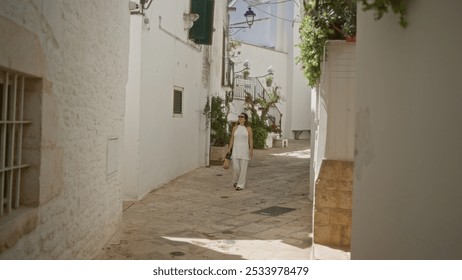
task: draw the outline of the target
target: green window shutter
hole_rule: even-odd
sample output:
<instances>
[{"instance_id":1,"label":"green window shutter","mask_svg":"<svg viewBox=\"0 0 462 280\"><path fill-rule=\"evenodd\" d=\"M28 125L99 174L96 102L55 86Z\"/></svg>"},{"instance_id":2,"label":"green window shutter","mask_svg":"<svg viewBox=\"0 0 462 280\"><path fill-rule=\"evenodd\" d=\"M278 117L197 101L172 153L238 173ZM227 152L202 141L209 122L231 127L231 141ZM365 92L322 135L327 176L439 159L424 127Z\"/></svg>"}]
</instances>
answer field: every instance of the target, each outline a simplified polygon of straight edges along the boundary
<instances>
[{"instance_id":1,"label":"green window shutter","mask_svg":"<svg viewBox=\"0 0 462 280\"><path fill-rule=\"evenodd\" d=\"M197 44L210 45L212 44L213 29L214 11L214 0L191 0L191 13L199 14L199 19L193 23L193 27L189 31L189 39L193 41Z\"/></svg>"}]
</instances>

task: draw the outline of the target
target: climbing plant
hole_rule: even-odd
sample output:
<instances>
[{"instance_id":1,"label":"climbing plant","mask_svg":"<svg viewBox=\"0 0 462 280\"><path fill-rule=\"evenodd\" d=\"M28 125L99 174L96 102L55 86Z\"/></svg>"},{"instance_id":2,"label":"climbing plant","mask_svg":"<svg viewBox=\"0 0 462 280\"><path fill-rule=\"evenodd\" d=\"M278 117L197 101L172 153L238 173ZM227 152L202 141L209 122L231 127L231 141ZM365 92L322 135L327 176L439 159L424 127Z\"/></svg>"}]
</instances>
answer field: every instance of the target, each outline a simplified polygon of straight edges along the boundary
<instances>
[{"instance_id":1,"label":"climbing plant","mask_svg":"<svg viewBox=\"0 0 462 280\"><path fill-rule=\"evenodd\" d=\"M302 64L304 74L308 81L309 85L313 87L317 85L321 74L321 63L325 44L327 40L342 39L349 37L354 37L356 34L356 0L311 0L304 2L305 15L302 21L300 29L301 42L298 46L300 49L300 54L297 58L297 62Z\"/></svg>"},{"instance_id":2,"label":"climbing plant","mask_svg":"<svg viewBox=\"0 0 462 280\"><path fill-rule=\"evenodd\" d=\"M301 64L309 85L313 87L317 86L321 75L321 64L323 60L324 46L328 40L342 40L356 35L356 12L357 2L361 2L363 10L368 11L370 10L375 11L375 17L377 20L390 10L400 15L400 25L405 28L407 24L406 17L406 9L408 0L308 0L304 2L304 15L300 28L301 43L297 45L300 49L300 54L296 59L297 63Z\"/></svg>"},{"instance_id":3,"label":"climbing plant","mask_svg":"<svg viewBox=\"0 0 462 280\"><path fill-rule=\"evenodd\" d=\"M399 22L402 27L406 27L408 23L406 17L408 0L376 0L372 1L364 0L357 0L362 2L364 12L365 11L371 10L375 11L375 19L377 20L381 19L383 15L389 11L389 9L400 16Z\"/></svg>"}]
</instances>

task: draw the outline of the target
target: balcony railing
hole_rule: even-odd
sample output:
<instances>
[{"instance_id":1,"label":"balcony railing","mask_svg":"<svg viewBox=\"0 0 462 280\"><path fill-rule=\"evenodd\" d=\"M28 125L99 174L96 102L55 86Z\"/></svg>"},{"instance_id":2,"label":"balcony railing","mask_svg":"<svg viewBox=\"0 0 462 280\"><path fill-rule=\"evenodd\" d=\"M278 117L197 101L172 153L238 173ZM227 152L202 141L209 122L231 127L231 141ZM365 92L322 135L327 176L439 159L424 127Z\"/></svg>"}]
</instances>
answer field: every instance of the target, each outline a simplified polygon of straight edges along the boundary
<instances>
[{"instance_id":1,"label":"balcony railing","mask_svg":"<svg viewBox=\"0 0 462 280\"><path fill-rule=\"evenodd\" d=\"M245 80L242 74L236 74L235 78L234 89L234 93L233 98L236 100L240 100L245 102L246 94L249 93L254 99L261 98L265 99L268 97L268 93L265 87L258 78L254 77L249 77ZM274 106L269 109L268 114L268 126L272 127L276 131L281 131L282 119L282 114L277 106Z\"/></svg>"}]
</instances>

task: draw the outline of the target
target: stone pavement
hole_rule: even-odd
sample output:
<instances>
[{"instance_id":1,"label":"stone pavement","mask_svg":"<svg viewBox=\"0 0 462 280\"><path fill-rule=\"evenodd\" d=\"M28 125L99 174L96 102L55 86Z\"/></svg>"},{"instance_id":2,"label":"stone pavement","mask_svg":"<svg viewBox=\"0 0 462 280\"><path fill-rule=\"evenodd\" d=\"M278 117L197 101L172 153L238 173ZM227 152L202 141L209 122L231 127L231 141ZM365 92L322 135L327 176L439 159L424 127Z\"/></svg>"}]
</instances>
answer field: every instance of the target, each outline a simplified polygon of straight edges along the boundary
<instances>
[{"instance_id":1,"label":"stone pavement","mask_svg":"<svg viewBox=\"0 0 462 280\"><path fill-rule=\"evenodd\" d=\"M120 230L95 259L127 259L146 260L153 259L162 260L179 259L186 260L281 259L313 259L312 232L312 203L309 198L309 140L289 140L288 147L263 150L255 150L254 158L249 164L245 191L237 191L233 187L231 169L225 170L220 166L214 166L199 168L180 177L149 193L140 201L124 203L124 210ZM327 255L322 258L338 258Z\"/></svg>"}]
</instances>

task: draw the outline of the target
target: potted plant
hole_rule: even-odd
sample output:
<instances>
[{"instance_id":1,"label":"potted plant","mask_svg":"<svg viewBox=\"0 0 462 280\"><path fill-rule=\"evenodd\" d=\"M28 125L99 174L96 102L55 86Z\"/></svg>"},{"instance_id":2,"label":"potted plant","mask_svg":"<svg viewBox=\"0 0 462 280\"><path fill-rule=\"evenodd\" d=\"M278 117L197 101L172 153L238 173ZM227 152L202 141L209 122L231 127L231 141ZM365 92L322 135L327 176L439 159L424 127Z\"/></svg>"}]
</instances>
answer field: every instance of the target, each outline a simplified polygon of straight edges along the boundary
<instances>
[{"instance_id":1,"label":"potted plant","mask_svg":"<svg viewBox=\"0 0 462 280\"><path fill-rule=\"evenodd\" d=\"M267 87L271 87L273 81L273 77L272 75L268 75L266 78L266 83Z\"/></svg>"},{"instance_id":2,"label":"potted plant","mask_svg":"<svg viewBox=\"0 0 462 280\"><path fill-rule=\"evenodd\" d=\"M207 122L210 122L210 130L211 128L210 139L211 148L209 160L211 164L217 164L221 165L225 158L227 150L227 146L229 141L230 136L228 130L228 119L227 119L229 111L229 100L228 96L224 99L218 96L214 96L211 100L211 105L206 104L206 106L204 109L204 113L208 118Z\"/></svg>"},{"instance_id":3,"label":"potted plant","mask_svg":"<svg viewBox=\"0 0 462 280\"><path fill-rule=\"evenodd\" d=\"M250 71L247 69L246 68L243 72L243 77L244 79L248 79L250 74Z\"/></svg>"}]
</instances>

